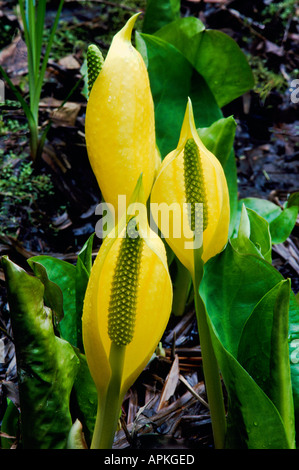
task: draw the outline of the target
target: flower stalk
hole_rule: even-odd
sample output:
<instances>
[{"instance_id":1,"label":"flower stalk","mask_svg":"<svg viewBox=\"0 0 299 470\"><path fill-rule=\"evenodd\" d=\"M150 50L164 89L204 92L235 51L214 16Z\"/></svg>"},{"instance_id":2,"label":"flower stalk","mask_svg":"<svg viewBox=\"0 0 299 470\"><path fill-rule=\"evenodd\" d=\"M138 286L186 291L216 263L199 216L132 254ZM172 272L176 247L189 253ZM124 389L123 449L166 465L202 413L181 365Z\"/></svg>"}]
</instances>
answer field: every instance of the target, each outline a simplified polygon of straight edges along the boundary
<instances>
[{"instance_id":1,"label":"flower stalk","mask_svg":"<svg viewBox=\"0 0 299 470\"><path fill-rule=\"evenodd\" d=\"M115 433L120 413L121 405L124 397L121 393L121 386L124 362L126 346L119 346L112 341L109 358L109 364L112 372L104 403L99 402L94 432L91 444L91 449L108 449L112 448Z\"/></svg>"},{"instance_id":2,"label":"flower stalk","mask_svg":"<svg viewBox=\"0 0 299 470\"><path fill-rule=\"evenodd\" d=\"M214 351L211 339L209 328L207 321L207 314L205 305L199 293L200 283L203 275L202 248L194 249L194 273L192 277L194 290L194 299L196 316L199 333L201 350L205 384L212 424L214 443L216 449L224 449L226 431L226 418L223 395L217 360Z\"/></svg>"}]
</instances>

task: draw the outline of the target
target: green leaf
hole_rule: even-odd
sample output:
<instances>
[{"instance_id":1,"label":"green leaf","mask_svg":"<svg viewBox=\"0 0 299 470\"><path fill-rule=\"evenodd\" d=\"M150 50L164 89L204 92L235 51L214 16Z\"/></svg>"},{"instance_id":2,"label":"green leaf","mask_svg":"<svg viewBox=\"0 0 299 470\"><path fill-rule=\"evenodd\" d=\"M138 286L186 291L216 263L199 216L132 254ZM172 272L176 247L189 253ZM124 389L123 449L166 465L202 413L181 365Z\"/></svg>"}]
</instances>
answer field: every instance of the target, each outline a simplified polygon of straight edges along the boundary
<instances>
[{"instance_id":1,"label":"green leaf","mask_svg":"<svg viewBox=\"0 0 299 470\"><path fill-rule=\"evenodd\" d=\"M67 438L72 422L69 407L70 394L78 368L78 360L70 344L54 335L51 311L43 305L44 287L40 280L30 275L8 259L4 257L2 263L5 274L13 334L15 343L20 397L21 415L22 443L24 448L37 449L53 449L66 447Z\"/></svg>"},{"instance_id":2,"label":"green leaf","mask_svg":"<svg viewBox=\"0 0 299 470\"><path fill-rule=\"evenodd\" d=\"M253 254L262 257L271 264L272 259L271 255L272 251L272 247L270 231L268 222L254 211L247 208L243 203L238 234L236 238L231 239L231 243L234 248L241 253Z\"/></svg>"},{"instance_id":3,"label":"green leaf","mask_svg":"<svg viewBox=\"0 0 299 470\"><path fill-rule=\"evenodd\" d=\"M177 20L165 26L154 34L170 43L182 52L182 53L203 77L214 95L220 108L229 103L249 90L253 88L254 84L253 75L250 67L244 54L235 41L227 35L220 31L203 29L202 23L197 19L193 17L185 17Z\"/></svg>"},{"instance_id":4,"label":"green leaf","mask_svg":"<svg viewBox=\"0 0 299 470\"><path fill-rule=\"evenodd\" d=\"M32 269L36 277L40 279L43 284L45 289L44 294L44 299L46 306L50 307L56 318L56 323L59 323L62 319L64 314L63 311L63 297L62 292L58 285L53 282L49 280L46 269L39 263L29 258L28 263Z\"/></svg>"},{"instance_id":5,"label":"green leaf","mask_svg":"<svg viewBox=\"0 0 299 470\"><path fill-rule=\"evenodd\" d=\"M290 370L288 335L288 316L290 292L290 280L284 280L275 285L260 301L255 307L252 313L245 324L239 343L238 360L256 382L263 390L275 405L281 416L285 426L290 447L294 447L295 443L294 414L293 398L292 393Z\"/></svg>"},{"instance_id":6,"label":"green leaf","mask_svg":"<svg viewBox=\"0 0 299 470\"><path fill-rule=\"evenodd\" d=\"M33 262L38 262L46 269L49 280L58 285L62 292L63 296L63 304L64 316L59 325L59 330L62 337L76 347L78 346L78 340L80 343L81 327L80 328L81 320L81 315L78 319L76 308L76 267L65 261L46 255L41 255L30 258Z\"/></svg>"},{"instance_id":7,"label":"green leaf","mask_svg":"<svg viewBox=\"0 0 299 470\"><path fill-rule=\"evenodd\" d=\"M280 207L268 200L259 198L251 197L253 198L244 198L239 201L239 212L241 213L242 206L243 204L248 208L252 209L270 223L273 220L280 215L281 211Z\"/></svg>"},{"instance_id":8,"label":"green leaf","mask_svg":"<svg viewBox=\"0 0 299 470\"><path fill-rule=\"evenodd\" d=\"M212 124L210 127L202 128L197 129L198 133L200 137L203 141L205 145L218 159L223 167L225 166L229 157L234 144L235 134L237 124L232 115L229 117L220 119Z\"/></svg>"},{"instance_id":9,"label":"green leaf","mask_svg":"<svg viewBox=\"0 0 299 470\"><path fill-rule=\"evenodd\" d=\"M11 436L16 438L18 434L18 430L20 414L18 409L13 402L9 400L6 410L1 423L1 433L5 433L6 435ZM16 439L6 438L5 435L1 434L1 449L10 449Z\"/></svg>"},{"instance_id":10,"label":"green leaf","mask_svg":"<svg viewBox=\"0 0 299 470\"><path fill-rule=\"evenodd\" d=\"M230 204L230 224L229 237L232 234L236 223L238 203L237 198L238 194L236 162L233 147L235 135L236 125L235 119L231 116L229 117L220 119L216 121L209 127L197 129L198 133L206 147L216 156L223 166L229 190Z\"/></svg>"},{"instance_id":11,"label":"green leaf","mask_svg":"<svg viewBox=\"0 0 299 470\"><path fill-rule=\"evenodd\" d=\"M78 255L76 266L75 286L76 292L76 318L78 319L77 328L77 346L82 353L84 350L82 335L82 328L80 319L82 318L83 308L83 304L86 290L92 265L92 246L93 242L94 234L92 234L82 248Z\"/></svg>"},{"instance_id":12,"label":"green leaf","mask_svg":"<svg viewBox=\"0 0 299 470\"><path fill-rule=\"evenodd\" d=\"M240 340L245 324L258 303L271 289L284 279L278 271L261 257L236 251L229 242L225 250L206 263L203 280L201 284L200 292L206 307L211 323L220 357L217 356L226 385L230 391L233 410L230 425L230 434L236 438L235 431L244 446L251 446L257 436L265 435L265 446L269 435L268 423L270 418L277 422L277 418L262 415L259 417L255 415L255 400L257 408L261 406L256 397L252 399L249 397L251 390L246 382L242 382L244 374L243 367L239 378L237 370L242 366L234 364L237 360ZM299 307L293 293L291 291L289 305L289 314L288 337L292 387L295 410L295 420L298 435L299 425L299 363L296 359L296 348L299 343ZM251 415L253 421L260 424L250 428L251 435L247 435L246 427ZM278 439L280 424L276 427L270 428L272 435L271 439ZM238 387L239 391L234 391L234 387ZM229 374L225 378L225 371ZM244 396L238 395L244 392Z\"/></svg>"},{"instance_id":13,"label":"green leaf","mask_svg":"<svg viewBox=\"0 0 299 470\"><path fill-rule=\"evenodd\" d=\"M75 415L79 419L83 426L84 434L88 445L90 445L95 424L97 410L98 400L97 390L90 373L85 355L75 350L76 353L80 362L80 367L74 383L73 391L73 395L75 398L72 408Z\"/></svg>"},{"instance_id":14,"label":"green leaf","mask_svg":"<svg viewBox=\"0 0 299 470\"><path fill-rule=\"evenodd\" d=\"M205 29L205 25L199 19L192 16L183 18L177 19L155 31L154 35L162 39L175 46L189 61L193 66L196 61L196 56L197 54L195 46L191 50L187 51L187 47L190 42L195 41L194 46L199 44L202 38L201 34Z\"/></svg>"},{"instance_id":15,"label":"green leaf","mask_svg":"<svg viewBox=\"0 0 299 470\"><path fill-rule=\"evenodd\" d=\"M271 237L273 244L283 243L291 233L296 223L299 207L299 193L293 193L289 198L284 209L282 209L278 206L270 201L258 198L244 198L239 201L239 214L241 209L243 202L247 208L252 209L269 222ZM236 222L238 224L238 216Z\"/></svg>"},{"instance_id":16,"label":"green leaf","mask_svg":"<svg viewBox=\"0 0 299 470\"><path fill-rule=\"evenodd\" d=\"M92 251L94 235L96 235L93 233L88 239L80 251L78 255L84 266L88 275L90 275L91 270L92 266Z\"/></svg>"},{"instance_id":17,"label":"green leaf","mask_svg":"<svg viewBox=\"0 0 299 470\"><path fill-rule=\"evenodd\" d=\"M223 117L221 112L212 94L204 80L194 69L188 61L175 47L159 38L149 35L136 33L136 46L143 57L148 69L152 93L155 106L156 132L157 142L161 155L162 159L171 151L176 148L178 141L185 111L188 97L192 100L196 123L197 127L208 127L215 121Z\"/></svg>"},{"instance_id":18,"label":"green leaf","mask_svg":"<svg viewBox=\"0 0 299 470\"><path fill-rule=\"evenodd\" d=\"M279 216L270 223L270 227L272 238L272 242L275 244L283 243L287 239L291 233L296 223L297 218L298 214L298 206L294 206L288 207L288 206L283 210Z\"/></svg>"},{"instance_id":19,"label":"green leaf","mask_svg":"<svg viewBox=\"0 0 299 470\"><path fill-rule=\"evenodd\" d=\"M263 391L254 381L251 377L223 344L219 337L211 320L208 318L213 346L229 398L228 419L226 442L226 448L237 449L285 449L289 448L285 431L281 418L277 410L271 401Z\"/></svg>"},{"instance_id":20,"label":"green leaf","mask_svg":"<svg viewBox=\"0 0 299 470\"><path fill-rule=\"evenodd\" d=\"M146 33L152 34L166 24L180 17L180 0L147 0L147 4L143 24L143 32Z\"/></svg>"}]
</instances>

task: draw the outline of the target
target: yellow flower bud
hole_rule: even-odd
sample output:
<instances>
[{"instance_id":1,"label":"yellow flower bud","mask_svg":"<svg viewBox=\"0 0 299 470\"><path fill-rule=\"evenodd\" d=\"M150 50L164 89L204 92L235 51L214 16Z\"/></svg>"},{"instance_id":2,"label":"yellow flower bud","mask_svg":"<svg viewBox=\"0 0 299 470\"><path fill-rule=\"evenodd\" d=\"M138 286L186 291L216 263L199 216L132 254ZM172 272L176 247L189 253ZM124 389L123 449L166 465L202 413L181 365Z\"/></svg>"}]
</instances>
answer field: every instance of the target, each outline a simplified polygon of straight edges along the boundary
<instances>
[{"instance_id":1,"label":"yellow flower bud","mask_svg":"<svg viewBox=\"0 0 299 470\"><path fill-rule=\"evenodd\" d=\"M124 27L114 37L100 74L93 85L88 102L86 112L85 133L88 156L94 173L96 177L105 202L113 204L117 214L118 195L126 195L128 202L132 194L140 174L143 173L143 181L146 200L152 188L156 164L156 152L154 107L147 70L141 55L131 44L131 34L138 14L130 18Z\"/></svg>"},{"instance_id":2,"label":"yellow flower bud","mask_svg":"<svg viewBox=\"0 0 299 470\"><path fill-rule=\"evenodd\" d=\"M196 223L200 221L203 233L203 249L202 258L204 262L221 251L227 242L230 216L229 196L227 184L223 169L219 161L204 145L198 135L195 125L191 102L189 98L177 148L165 157L161 165L151 193L151 208L165 203L170 210L173 206L173 211L169 210L169 236L164 235L157 209L152 211L152 215L156 223L161 230L171 248L185 267L192 273L194 269L194 256L192 246L192 239ZM197 203L202 204L200 217L196 217Z\"/></svg>"}]
</instances>

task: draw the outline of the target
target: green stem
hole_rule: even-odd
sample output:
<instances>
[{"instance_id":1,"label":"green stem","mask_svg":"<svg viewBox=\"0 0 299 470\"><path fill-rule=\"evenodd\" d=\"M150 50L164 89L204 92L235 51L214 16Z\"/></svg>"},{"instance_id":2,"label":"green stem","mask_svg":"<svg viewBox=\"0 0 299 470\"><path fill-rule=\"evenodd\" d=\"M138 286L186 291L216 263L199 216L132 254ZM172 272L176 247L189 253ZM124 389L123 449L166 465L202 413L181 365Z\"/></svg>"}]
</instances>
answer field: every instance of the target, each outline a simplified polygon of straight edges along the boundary
<instances>
[{"instance_id":1,"label":"green stem","mask_svg":"<svg viewBox=\"0 0 299 470\"><path fill-rule=\"evenodd\" d=\"M105 397L99 397L97 416L91 445L91 449L111 449L112 447L118 421L122 398L121 394L120 394L124 360L126 347L117 345L113 342L111 342L110 356L109 359L112 373Z\"/></svg>"},{"instance_id":2,"label":"green stem","mask_svg":"<svg viewBox=\"0 0 299 470\"><path fill-rule=\"evenodd\" d=\"M199 287L203 273L203 263L201 257L202 249L194 249L194 273L193 278L194 294L195 308L199 333L205 383L208 401L210 409L214 441L214 445L216 449L224 449L226 430L226 420L223 396L219 370L211 339L209 328L207 321L207 315L205 305L199 293Z\"/></svg>"},{"instance_id":3,"label":"green stem","mask_svg":"<svg viewBox=\"0 0 299 470\"><path fill-rule=\"evenodd\" d=\"M176 261L177 267L177 274L174 282L173 289L173 304L172 311L175 316L182 316L185 310L188 297L190 290L192 286L192 282L190 274L188 270L181 264L179 260Z\"/></svg>"}]
</instances>

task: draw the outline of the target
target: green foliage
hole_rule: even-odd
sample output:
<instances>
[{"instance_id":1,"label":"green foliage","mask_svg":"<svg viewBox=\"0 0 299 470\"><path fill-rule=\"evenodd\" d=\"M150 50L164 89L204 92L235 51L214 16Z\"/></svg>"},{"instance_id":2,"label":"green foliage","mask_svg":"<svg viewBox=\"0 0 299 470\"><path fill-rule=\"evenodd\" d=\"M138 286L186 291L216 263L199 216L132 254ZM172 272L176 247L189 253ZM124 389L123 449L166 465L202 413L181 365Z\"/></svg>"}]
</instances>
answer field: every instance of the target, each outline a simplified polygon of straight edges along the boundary
<instances>
[{"instance_id":1,"label":"green foliage","mask_svg":"<svg viewBox=\"0 0 299 470\"><path fill-rule=\"evenodd\" d=\"M197 129L199 135L205 145L219 160L223 167L228 184L230 200L230 228L229 235L233 232L237 218L237 208L238 204L237 199L238 194L237 181L237 172L233 148L236 128L236 122L232 116L227 118L222 118L214 122L210 127Z\"/></svg>"},{"instance_id":2,"label":"green foliage","mask_svg":"<svg viewBox=\"0 0 299 470\"><path fill-rule=\"evenodd\" d=\"M254 86L254 91L259 94L263 103L272 91L283 92L289 87L287 81L283 75L279 73L275 73L273 70L269 69L266 63L266 60L259 57L248 55L248 61L251 67L253 73L255 85Z\"/></svg>"},{"instance_id":3,"label":"green foliage","mask_svg":"<svg viewBox=\"0 0 299 470\"><path fill-rule=\"evenodd\" d=\"M39 117L39 104L43 82L50 53L53 41L57 27L64 0L60 0L52 28L46 44L44 40L44 35L46 8L46 0L39 0L37 3L33 0L23 1L25 0L18 0L24 31L24 36L27 48L28 75L29 89L29 105L25 100L20 92L15 86L2 66L0 66L0 71L3 77L11 88L22 107L27 119L30 132L30 151L32 160L36 162L40 157L46 136L49 129L49 125L44 129L41 135L39 135L38 121ZM43 58L41 59L43 45L45 45L45 52Z\"/></svg>"},{"instance_id":4,"label":"green foliage","mask_svg":"<svg viewBox=\"0 0 299 470\"><path fill-rule=\"evenodd\" d=\"M77 266L49 256L37 256L28 260L36 276L32 276L4 257L2 262L8 287L8 297L16 346L18 373L20 383L22 427L21 443L23 448L65 448L72 423L71 418L71 408L80 417L88 442L93 430L97 406L97 392L89 371L82 347L81 321L83 302L92 262L93 234L87 241L78 255ZM5 425L9 429L14 425L15 417L10 408L5 416ZM46 399L48 407L42 406ZM69 395L73 389L72 400Z\"/></svg>"},{"instance_id":5,"label":"green foliage","mask_svg":"<svg viewBox=\"0 0 299 470\"><path fill-rule=\"evenodd\" d=\"M41 174L35 174L34 170L32 166L32 161L27 162L22 155L19 162L20 157L11 152L5 156L0 154L1 171L0 190L0 199L1 203L0 212L0 233L14 234L18 226L18 216L26 207L29 218L30 216L30 210L27 209L31 207L38 201L40 201L47 196L53 194L53 184L49 175Z\"/></svg>"},{"instance_id":6,"label":"green foliage","mask_svg":"<svg viewBox=\"0 0 299 470\"><path fill-rule=\"evenodd\" d=\"M63 297L63 307L58 304L59 299L58 294L51 291L47 306L50 306L55 312L55 304L59 310L63 309L63 315L58 314L59 323L57 327L62 337L71 344L83 352L81 318L83 305L83 301L89 277L91 266L91 261L93 234L87 241L78 255L77 264L75 266L65 261L46 255L42 255L31 257L28 261L35 274L40 277L41 268L42 266L47 274L46 279L42 270L43 279L59 286ZM52 301L52 306L49 300Z\"/></svg>"},{"instance_id":7,"label":"green foliage","mask_svg":"<svg viewBox=\"0 0 299 470\"><path fill-rule=\"evenodd\" d=\"M280 2L270 2L262 12L262 13L265 17L274 16L279 16L284 22L285 24L288 19L296 14L296 8L298 4L297 0L284 0ZM268 18L266 18L266 22L268 22L271 20Z\"/></svg>"},{"instance_id":8,"label":"green foliage","mask_svg":"<svg viewBox=\"0 0 299 470\"><path fill-rule=\"evenodd\" d=\"M180 0L171 0L166 2L157 0L147 0L147 5L143 23L143 32L148 34L152 34L164 26L180 17L180 10L181 4Z\"/></svg>"},{"instance_id":9,"label":"green foliage","mask_svg":"<svg viewBox=\"0 0 299 470\"><path fill-rule=\"evenodd\" d=\"M206 265L200 291L206 306L209 318L211 335L217 358L229 396L229 412L228 447L239 448L286 448L294 446L293 438L294 415L292 411L292 403L294 399L296 416L298 417L298 365L290 360L288 348L285 344L298 337L299 308L294 295L290 292L288 282L263 257L246 250L241 240L242 245L229 243L224 251L209 261ZM274 375L276 391L269 390L269 383L273 384ZM276 402L276 394L281 396L281 403ZM290 406L287 411L279 408ZM277 328L272 326L278 321Z\"/></svg>"},{"instance_id":10,"label":"green foliage","mask_svg":"<svg viewBox=\"0 0 299 470\"><path fill-rule=\"evenodd\" d=\"M197 127L208 127L215 121L223 117L209 88L204 80L193 68L187 59L173 46L167 42L155 36L141 34L136 36L136 44L147 65L150 79L151 89L155 105L155 112L157 143L162 159L172 150L176 147L182 123L188 95L192 100Z\"/></svg>"},{"instance_id":11,"label":"green foliage","mask_svg":"<svg viewBox=\"0 0 299 470\"><path fill-rule=\"evenodd\" d=\"M219 31L213 30L206 30L203 24L200 20L193 17L187 17L175 21L165 26L154 34L165 40L173 45L180 50L193 66L197 72L201 74L210 88L214 96L219 107L222 107L238 97L253 87L253 78L252 73L245 56L235 41L227 35Z\"/></svg>"},{"instance_id":12,"label":"green foliage","mask_svg":"<svg viewBox=\"0 0 299 470\"><path fill-rule=\"evenodd\" d=\"M55 335L53 327L51 311L43 304L44 286L40 280L30 275L3 256L2 263L7 281L11 318L15 344L18 369L18 379L22 417L21 421L22 433L22 444L24 448L37 449L54 449L66 447L67 435L72 423L69 406L70 395L78 367L78 360L70 344Z\"/></svg>"},{"instance_id":13,"label":"green foliage","mask_svg":"<svg viewBox=\"0 0 299 470\"><path fill-rule=\"evenodd\" d=\"M239 201L239 206L238 218L239 220L241 208L243 203L248 208L253 210L269 223L269 227L271 236L271 242L274 244L283 243L291 233L296 223L299 209L299 193L298 192L291 194L284 207L283 209L270 201L257 198L245 198Z\"/></svg>"}]
</instances>

